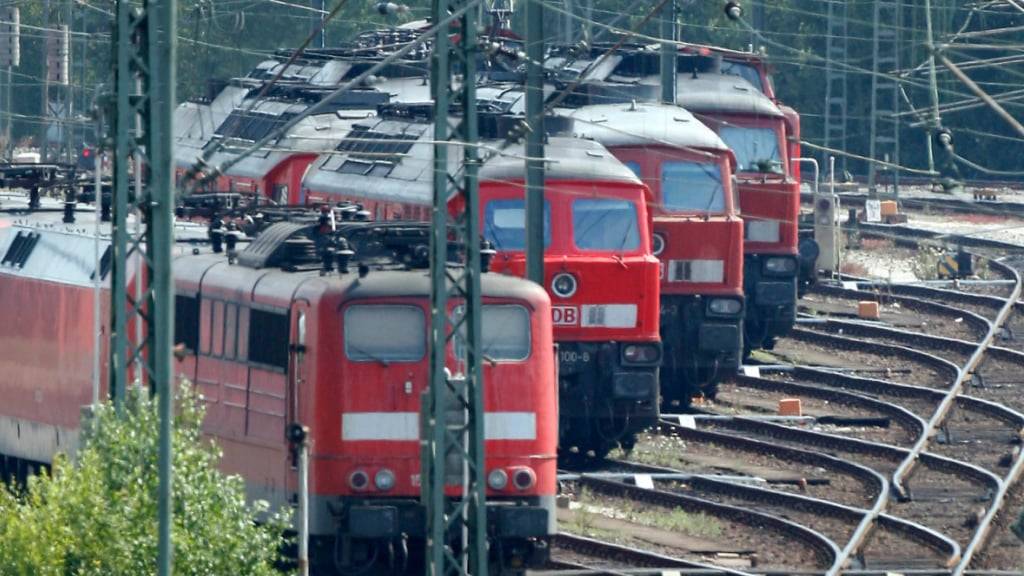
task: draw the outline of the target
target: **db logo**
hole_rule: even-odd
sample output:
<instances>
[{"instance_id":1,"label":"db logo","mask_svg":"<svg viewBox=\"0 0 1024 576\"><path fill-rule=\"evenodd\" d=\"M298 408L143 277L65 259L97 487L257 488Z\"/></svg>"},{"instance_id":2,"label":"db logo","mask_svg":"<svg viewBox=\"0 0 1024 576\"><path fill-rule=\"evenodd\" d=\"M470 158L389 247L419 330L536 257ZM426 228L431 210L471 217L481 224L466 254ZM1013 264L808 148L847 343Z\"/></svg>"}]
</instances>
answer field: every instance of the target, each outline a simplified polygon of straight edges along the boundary
<instances>
[{"instance_id":1,"label":"db logo","mask_svg":"<svg viewBox=\"0 0 1024 576\"><path fill-rule=\"evenodd\" d=\"M579 311L578 307L572 306L552 306L552 314L553 324L557 326L575 326L579 324Z\"/></svg>"}]
</instances>

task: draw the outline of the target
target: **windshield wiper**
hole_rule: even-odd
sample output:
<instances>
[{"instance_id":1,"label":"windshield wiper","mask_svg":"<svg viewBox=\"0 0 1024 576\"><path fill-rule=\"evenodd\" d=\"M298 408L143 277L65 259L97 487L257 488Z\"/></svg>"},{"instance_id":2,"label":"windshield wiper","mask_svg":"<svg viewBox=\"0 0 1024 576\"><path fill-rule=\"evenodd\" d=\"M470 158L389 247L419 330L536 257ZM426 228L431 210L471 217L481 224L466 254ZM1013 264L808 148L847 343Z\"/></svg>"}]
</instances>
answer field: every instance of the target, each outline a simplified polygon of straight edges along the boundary
<instances>
[{"instance_id":1,"label":"windshield wiper","mask_svg":"<svg viewBox=\"0 0 1024 576\"><path fill-rule=\"evenodd\" d=\"M372 360L379 363L385 367L389 367L390 363L389 361L351 344L347 344L352 350L360 354L364 357Z\"/></svg>"},{"instance_id":2,"label":"windshield wiper","mask_svg":"<svg viewBox=\"0 0 1024 576\"><path fill-rule=\"evenodd\" d=\"M623 268L628 270L628 266L625 261L622 254L624 251L626 243L629 239L629 234L633 227L635 223L632 219L631 221L630 219L629 226L624 232L622 240L615 256L616 259Z\"/></svg>"}]
</instances>

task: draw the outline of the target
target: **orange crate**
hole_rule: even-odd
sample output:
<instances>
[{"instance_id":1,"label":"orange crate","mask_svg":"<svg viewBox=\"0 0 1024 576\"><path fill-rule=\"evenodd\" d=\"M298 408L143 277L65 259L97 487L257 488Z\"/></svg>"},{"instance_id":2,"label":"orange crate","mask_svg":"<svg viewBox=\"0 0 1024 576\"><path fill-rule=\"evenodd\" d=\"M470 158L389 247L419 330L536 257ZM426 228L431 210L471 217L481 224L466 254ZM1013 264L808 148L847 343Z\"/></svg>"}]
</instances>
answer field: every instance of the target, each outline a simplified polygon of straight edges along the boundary
<instances>
[{"instance_id":1,"label":"orange crate","mask_svg":"<svg viewBox=\"0 0 1024 576\"><path fill-rule=\"evenodd\" d=\"M778 414L781 416L802 416L802 407L801 400L797 398L790 398L788 399L780 399L778 405Z\"/></svg>"},{"instance_id":2,"label":"orange crate","mask_svg":"<svg viewBox=\"0 0 1024 576\"><path fill-rule=\"evenodd\" d=\"M858 317L866 319L880 319L880 307L878 302L872 301L860 301L858 304Z\"/></svg>"},{"instance_id":3,"label":"orange crate","mask_svg":"<svg viewBox=\"0 0 1024 576\"><path fill-rule=\"evenodd\" d=\"M880 213L883 218L889 216L894 216L898 214L898 205L896 201L888 200L880 202Z\"/></svg>"}]
</instances>

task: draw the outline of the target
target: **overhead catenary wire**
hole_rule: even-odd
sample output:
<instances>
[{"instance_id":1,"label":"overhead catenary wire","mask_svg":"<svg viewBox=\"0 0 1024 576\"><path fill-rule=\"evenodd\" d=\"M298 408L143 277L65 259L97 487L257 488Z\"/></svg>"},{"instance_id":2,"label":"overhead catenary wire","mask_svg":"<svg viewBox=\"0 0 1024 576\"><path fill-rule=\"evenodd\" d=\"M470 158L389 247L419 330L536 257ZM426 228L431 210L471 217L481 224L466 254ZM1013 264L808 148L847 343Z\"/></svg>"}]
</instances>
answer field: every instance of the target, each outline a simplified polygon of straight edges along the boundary
<instances>
[{"instance_id":1,"label":"overhead catenary wire","mask_svg":"<svg viewBox=\"0 0 1024 576\"><path fill-rule=\"evenodd\" d=\"M314 105L292 118L281 126L259 140L250 147L218 166L209 168L199 160L194 167L191 176L201 172L203 180L214 177L255 152L262 146L280 137L306 117L325 109L335 98L357 86L368 77L422 45L436 34L447 29L448 25L469 10L477 7L482 0L470 0L467 4L420 34L411 42L365 70L326 96ZM186 192L191 192L191 178L185 178L182 185Z\"/></svg>"}]
</instances>

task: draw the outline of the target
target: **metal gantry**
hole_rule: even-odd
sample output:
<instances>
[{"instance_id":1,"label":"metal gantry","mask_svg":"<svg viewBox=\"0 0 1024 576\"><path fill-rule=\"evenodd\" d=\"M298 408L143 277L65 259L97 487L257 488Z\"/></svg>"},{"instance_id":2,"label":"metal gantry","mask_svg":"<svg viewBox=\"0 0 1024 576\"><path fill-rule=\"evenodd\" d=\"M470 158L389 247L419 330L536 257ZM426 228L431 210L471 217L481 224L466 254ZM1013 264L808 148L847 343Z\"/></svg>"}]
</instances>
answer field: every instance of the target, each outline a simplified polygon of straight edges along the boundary
<instances>
[{"instance_id":1,"label":"metal gantry","mask_svg":"<svg viewBox=\"0 0 1024 576\"><path fill-rule=\"evenodd\" d=\"M111 295L110 393L117 407L123 406L126 384L134 364L143 367L133 378L148 384L157 397L160 417L158 466L160 477L158 492L158 574L166 576L171 573L170 513L171 509L171 431L173 380L172 360L174 300L172 269L174 182L172 151L173 117L176 96L177 0L145 0L141 5L127 0L117 0L113 53L114 78L113 91L105 117L110 120L108 142L112 142L114 165ZM141 221L138 235L128 230L128 214L134 210ZM133 190L130 185L131 171L142 175L143 185ZM129 281L143 283L141 298L128 291ZM133 334L136 318L144 319L144 329ZM142 264L135 270L131 264L136 261Z\"/></svg>"},{"instance_id":2,"label":"metal gantry","mask_svg":"<svg viewBox=\"0 0 1024 576\"><path fill-rule=\"evenodd\" d=\"M846 2L827 2L826 69L826 88L824 122L824 147L831 149L843 149L847 148L848 104L847 66L848 62L848 10ZM827 165L829 153L823 151L822 165ZM846 157L842 156L840 160L842 170L846 170Z\"/></svg>"},{"instance_id":3,"label":"metal gantry","mask_svg":"<svg viewBox=\"0 0 1024 576\"><path fill-rule=\"evenodd\" d=\"M476 0L432 0L432 22L441 22L458 13L459 41L454 44L446 26L436 33L431 60L431 77L434 100L433 227L431 241L431 366L430 389L423 399L422 424L421 496L427 511L426 574L430 575L469 574L483 576L487 574L486 510L485 501L483 371L480 344L481 325L479 204L478 187L479 151L474 145L461 145L478 141L475 87L479 12L475 7ZM461 247L461 266L448 266L449 240ZM448 211L448 199L457 196L462 199L462 213L453 215ZM451 105L458 103L463 113L454 117L450 115ZM458 498L445 494L448 485L460 490ZM448 370L449 352L455 359L455 371ZM462 153L459 161L448 162L451 154Z\"/></svg>"},{"instance_id":4,"label":"metal gantry","mask_svg":"<svg viewBox=\"0 0 1024 576\"><path fill-rule=\"evenodd\" d=\"M754 30L751 36L751 51L757 51L760 49L759 42L760 36L766 32L766 0L756 0L751 3L751 24Z\"/></svg>"},{"instance_id":5,"label":"metal gantry","mask_svg":"<svg viewBox=\"0 0 1024 576\"><path fill-rule=\"evenodd\" d=\"M5 145L5 154L8 159L13 159L14 144L11 140L12 136L13 106L12 94L13 78L13 68L20 66L20 8L16 6L6 6L0 9L0 17L3 21L0 25L0 65L3 69L2 75L3 87L0 92L3 102L3 137Z\"/></svg>"},{"instance_id":6,"label":"metal gantry","mask_svg":"<svg viewBox=\"0 0 1024 576\"><path fill-rule=\"evenodd\" d=\"M677 57L678 49L675 43L676 39L676 1L668 0L662 9L660 31L660 36L664 40L661 44L660 67L661 103L672 105L676 104L677 78Z\"/></svg>"},{"instance_id":7,"label":"metal gantry","mask_svg":"<svg viewBox=\"0 0 1024 576\"><path fill-rule=\"evenodd\" d=\"M544 285L544 237L543 233L544 189L544 112L543 75L544 41L543 33L544 11L543 3L539 0L525 0L524 6L526 25L525 48L527 63L525 95L526 119L527 124L525 149L526 155L526 241L527 279Z\"/></svg>"},{"instance_id":8,"label":"metal gantry","mask_svg":"<svg viewBox=\"0 0 1024 576\"><path fill-rule=\"evenodd\" d=\"M875 0L873 22L873 45L869 149L869 157L899 165L900 161L900 125L898 116L900 107L899 84L894 75L900 68L900 58L902 18L902 2L895 0ZM879 173L878 164L871 162L869 166L868 180L869 190L873 193L877 192ZM899 171L892 171L892 192L896 197L899 193Z\"/></svg>"}]
</instances>

